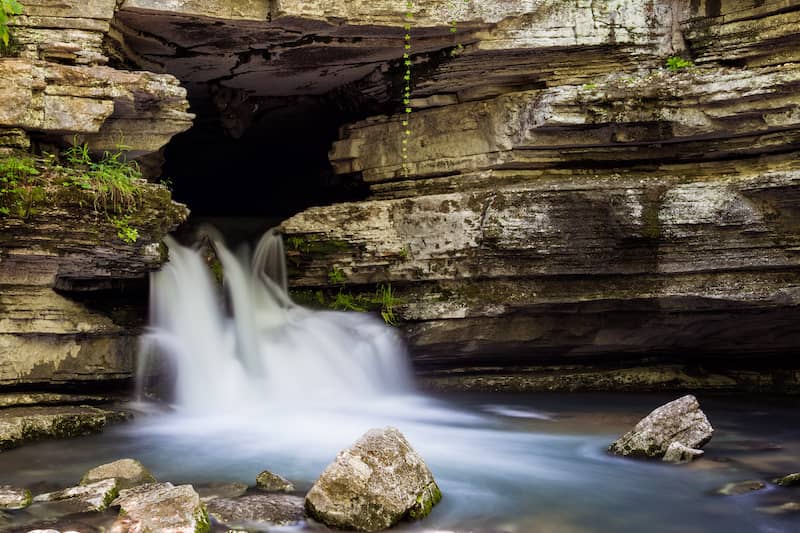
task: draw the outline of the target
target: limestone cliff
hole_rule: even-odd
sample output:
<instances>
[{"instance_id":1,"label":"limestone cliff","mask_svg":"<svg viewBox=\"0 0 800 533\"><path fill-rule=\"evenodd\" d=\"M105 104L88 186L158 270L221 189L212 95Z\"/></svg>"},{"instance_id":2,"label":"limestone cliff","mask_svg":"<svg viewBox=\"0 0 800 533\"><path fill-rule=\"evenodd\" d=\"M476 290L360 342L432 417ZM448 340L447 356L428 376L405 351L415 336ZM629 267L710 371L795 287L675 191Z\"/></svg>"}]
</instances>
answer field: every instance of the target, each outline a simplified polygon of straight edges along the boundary
<instances>
[{"instance_id":1,"label":"limestone cliff","mask_svg":"<svg viewBox=\"0 0 800 533\"><path fill-rule=\"evenodd\" d=\"M99 151L113 144L119 131L136 156L156 173L164 143L189 126L186 98L202 113L198 128L219 128L235 140L303 115L310 105L336 109L343 122L329 154L334 183L356 183L369 190L366 199L306 209L282 224L290 244L293 286L302 290L363 292L389 281L401 302L395 310L408 334L418 369L442 386L543 389L701 387L800 390L798 363L800 196L800 0L525 0L415 1L412 35L413 111L405 128L402 100L404 0L225 0L53 2L30 0L26 14L13 22L18 58L0 60L0 71L18 81L0 93L18 104L0 110L0 139L21 148L68 142L77 132ZM53 261L35 262L27 244L19 246L29 265L48 263L38 282L13 282L18 295L35 287L93 287L104 281L140 275L158 262L122 246L74 245L67 239ZM22 324L33 308L67 309L50 292L5 302ZM169 223L149 232L146 243L157 242ZM408 128L408 173L403 172L403 140ZM30 240L46 231L32 226ZM24 298L41 304L19 307ZM38 272L28 265L14 272Z\"/></svg>"},{"instance_id":2,"label":"limestone cliff","mask_svg":"<svg viewBox=\"0 0 800 533\"><path fill-rule=\"evenodd\" d=\"M105 151L112 157L139 158L144 169L149 159L158 162L160 150L175 134L190 128L193 116L187 112L186 92L171 75L110 68L104 46L117 1L63 2L27 0L24 14L11 20L12 41L0 61L0 164L3 168L0 192L0 365L0 390L71 390L76 385L108 387L129 381L133 373L137 331L142 321L144 298L117 292L108 304L106 291L117 291L129 280L142 279L164 261L160 240L188 216L186 208L173 202L166 187L133 177L120 187L99 174L111 167L91 167L88 154L83 171L68 168L54 155L74 143L87 146L97 162ZM57 403L84 402L83 397L60 396ZM10 406L17 402L14 394L4 396ZM140 316L127 318L131 311Z\"/></svg>"},{"instance_id":3,"label":"limestone cliff","mask_svg":"<svg viewBox=\"0 0 800 533\"><path fill-rule=\"evenodd\" d=\"M403 175L401 115L376 116L344 126L329 155L336 172L361 176L373 192L369 201L309 209L283 223L288 236L318 243L313 254L300 251L293 282L300 287L326 287L332 268L343 273L351 290L389 280L397 291L419 371L429 375L434 386L515 389L540 389L705 387L798 390L799 228L800 69L798 65L800 2L539 2L482 29L459 55L418 74L408 148L410 175ZM694 59L695 67L665 69L668 55Z\"/></svg>"}]
</instances>

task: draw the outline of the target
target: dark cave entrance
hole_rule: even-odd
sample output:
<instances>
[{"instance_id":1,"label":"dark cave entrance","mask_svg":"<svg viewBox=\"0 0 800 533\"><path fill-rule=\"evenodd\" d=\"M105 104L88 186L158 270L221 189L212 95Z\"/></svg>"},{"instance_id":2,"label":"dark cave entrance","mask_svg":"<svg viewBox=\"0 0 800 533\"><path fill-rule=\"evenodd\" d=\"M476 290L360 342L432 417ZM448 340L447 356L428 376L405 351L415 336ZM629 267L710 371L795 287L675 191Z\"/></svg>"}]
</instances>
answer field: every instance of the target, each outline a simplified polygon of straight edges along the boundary
<instances>
[{"instance_id":1,"label":"dark cave entrance","mask_svg":"<svg viewBox=\"0 0 800 533\"><path fill-rule=\"evenodd\" d=\"M198 226L210 224L218 228L232 241L253 240L268 228L309 207L365 199L369 189L358 176L336 176L327 155L342 125L362 118L375 111L370 108L357 108L345 99L323 96L319 97L252 99L220 111L219 104L209 97L207 87L189 87L191 109L196 115L195 124L190 130L173 138L164 151L163 179L172 186L174 199L187 205L191 211L190 219L179 233L184 236L191 235Z\"/></svg>"}]
</instances>

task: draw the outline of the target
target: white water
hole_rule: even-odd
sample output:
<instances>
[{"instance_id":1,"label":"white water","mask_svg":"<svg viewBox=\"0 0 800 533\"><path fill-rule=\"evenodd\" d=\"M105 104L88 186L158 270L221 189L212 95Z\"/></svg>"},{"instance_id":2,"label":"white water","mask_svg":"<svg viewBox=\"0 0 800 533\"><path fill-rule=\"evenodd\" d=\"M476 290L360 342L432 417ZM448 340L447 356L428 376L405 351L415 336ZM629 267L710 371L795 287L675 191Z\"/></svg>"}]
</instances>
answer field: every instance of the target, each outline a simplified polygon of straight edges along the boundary
<instances>
[{"instance_id":1,"label":"white water","mask_svg":"<svg viewBox=\"0 0 800 533\"><path fill-rule=\"evenodd\" d=\"M739 531L784 531L782 522L751 510L759 503L751 502L740 510L738 501L709 498L706 493L745 474L718 470L696 471L608 457L604 450L608 443L632 422L617 425L612 431L578 431L558 414L564 406L550 403L544 411L535 397L509 404L492 402L457 408L414 392L404 346L393 329L367 314L310 311L293 304L288 296L281 238L272 231L261 240L254 254L233 253L216 243L226 276L224 291L218 287L200 253L170 241L170 262L152 278L151 326L144 340L145 352L169 360L175 371L174 405L116 430L123 440L106 451L109 460L130 455L141 459L160 479L194 483L236 480L252 484L257 473L266 468L286 476L305 491L334 456L371 427L397 426L427 461L446 498L425 521L424 527L468 531L573 531L577 532L632 531ZM646 401L635 410L644 414L667 399ZM98 446L85 461L99 463ZM150 373L143 364L142 381Z\"/></svg>"},{"instance_id":2,"label":"white water","mask_svg":"<svg viewBox=\"0 0 800 533\"><path fill-rule=\"evenodd\" d=\"M181 411L208 415L240 413L251 410L261 410L286 398L311 408L341 404L372 402L375 398L412 392L410 373L404 346L397 334L378 319L368 314L309 310L294 304L288 295L282 238L272 230L259 241L252 259L245 249L236 256L219 241L214 244L225 274L224 291L218 286L200 252L169 240L170 261L152 280L150 329L143 339L145 366L154 352L171 362L176 370L175 401Z\"/></svg>"}]
</instances>

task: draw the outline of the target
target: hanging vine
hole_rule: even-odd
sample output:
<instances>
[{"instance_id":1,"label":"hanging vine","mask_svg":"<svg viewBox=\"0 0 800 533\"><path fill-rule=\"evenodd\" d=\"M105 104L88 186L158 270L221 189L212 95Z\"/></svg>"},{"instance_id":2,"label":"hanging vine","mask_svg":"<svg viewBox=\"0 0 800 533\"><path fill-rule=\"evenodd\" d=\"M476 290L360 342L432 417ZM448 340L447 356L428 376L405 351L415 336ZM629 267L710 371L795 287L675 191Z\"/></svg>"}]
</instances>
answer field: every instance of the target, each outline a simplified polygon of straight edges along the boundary
<instances>
[{"instance_id":1,"label":"hanging vine","mask_svg":"<svg viewBox=\"0 0 800 533\"><path fill-rule=\"evenodd\" d=\"M415 5L413 0L406 0L404 20L404 32L403 36L404 44L403 62L404 68L403 78L404 82L402 99L404 112L402 127L401 151L402 155L402 176L408 178L410 174L409 153L409 146L412 134L410 123L413 110L411 98L412 94L412 31ZM455 35L458 31L458 18L462 9L466 11L471 0L451 0L449 6L451 14L450 25L450 32ZM460 54L465 47L459 42L450 52L453 57Z\"/></svg>"},{"instance_id":2,"label":"hanging vine","mask_svg":"<svg viewBox=\"0 0 800 533\"><path fill-rule=\"evenodd\" d=\"M402 121L403 130L402 137L402 170L403 176L407 178L410 174L409 159L409 143L411 135L410 123L410 119L413 109L411 103L412 66L411 53L412 48L411 41L411 35L413 19L413 13L414 7L413 0L407 0L404 25L404 51L403 55L404 73L403 103L405 116Z\"/></svg>"}]
</instances>

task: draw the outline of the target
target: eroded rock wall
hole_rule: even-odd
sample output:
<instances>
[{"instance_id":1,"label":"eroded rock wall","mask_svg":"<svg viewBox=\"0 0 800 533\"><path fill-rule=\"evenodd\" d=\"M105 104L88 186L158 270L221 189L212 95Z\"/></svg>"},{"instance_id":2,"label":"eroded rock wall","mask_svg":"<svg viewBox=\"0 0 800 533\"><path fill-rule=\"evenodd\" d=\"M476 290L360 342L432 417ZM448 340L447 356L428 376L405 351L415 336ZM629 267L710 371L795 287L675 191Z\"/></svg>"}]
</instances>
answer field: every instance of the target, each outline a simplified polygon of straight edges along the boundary
<instances>
[{"instance_id":1,"label":"eroded rock wall","mask_svg":"<svg viewBox=\"0 0 800 533\"><path fill-rule=\"evenodd\" d=\"M390 282L398 299L394 310L408 334L418 369L442 386L538 389L705 387L798 390L798 281L800 112L799 37L800 0L604 0L489 0L416 2L412 33L413 111L406 129L402 102L404 1L219 0L90 2L90 8L42 0L14 22L20 58L0 60L0 70L24 79L7 95L32 106L0 112L0 140L19 146L81 133L99 148L121 130L138 155L158 161L160 147L191 121L178 79L199 108L215 108L219 127L235 138L298 110L302 100L356 109L329 152L334 178L365 183L371 195L364 201L308 209L282 224L289 244L293 285L300 290L366 292ZM29 265L15 269L40 281L13 282L26 287L91 286L139 274L155 266L143 249L129 256L112 246L111 259L93 240L76 255L59 250L40 263L24 244ZM666 68L669 57L691 60L695 66ZM403 139L408 128L408 172L403 172ZM30 314L16 299L15 316ZM164 225L147 237L156 243Z\"/></svg>"},{"instance_id":2,"label":"eroded rock wall","mask_svg":"<svg viewBox=\"0 0 800 533\"><path fill-rule=\"evenodd\" d=\"M189 128L192 122L185 91L173 75L111 68L104 44L117 8L117 0L75 1L25 0L23 15L11 19L12 42L0 58L0 163L22 162L29 167L30 181L12 171L3 174L0 222L0 396L13 406L18 396L5 391L74 390L74 386L118 389L131 379L146 294L117 293L109 305L97 305L98 295L142 279L165 260L160 239L188 216L186 207L173 202L166 187L139 179L131 183L128 200L121 200L112 185L77 183L77 174L66 174L59 162L45 155L85 141L98 159L103 152L125 152L126 158L159 158L159 152L174 135ZM59 396L58 404L85 401L67 394ZM122 238L120 224L136 235ZM123 202L126 206L109 209L107 205Z\"/></svg>"},{"instance_id":3,"label":"eroded rock wall","mask_svg":"<svg viewBox=\"0 0 800 533\"><path fill-rule=\"evenodd\" d=\"M371 186L371 200L311 209L284 222L283 229L297 244L293 284L306 288L330 287L331 271L341 271L347 280L342 290L355 292L387 280L393 284L418 367L434 386L509 389L630 389L689 388L798 390L799 293L800 105L797 20L800 2L658 2L536 2L484 29L458 55L418 75L408 143L408 174L403 174L403 115L376 116L345 126L329 154L336 173L359 176ZM669 55L694 60L693 68L665 68Z\"/></svg>"}]
</instances>

